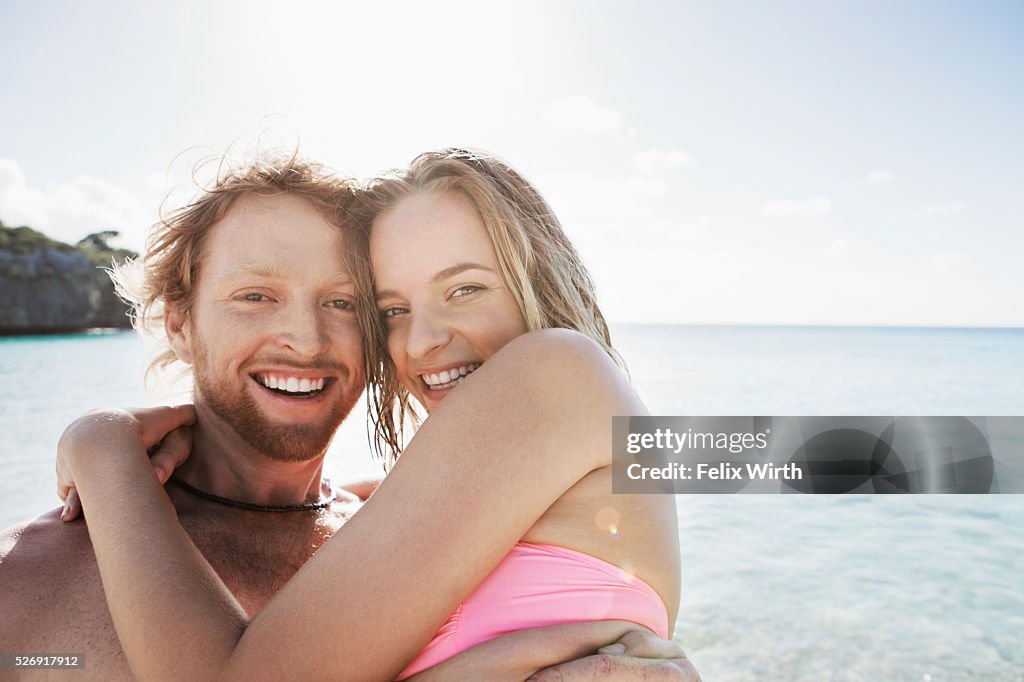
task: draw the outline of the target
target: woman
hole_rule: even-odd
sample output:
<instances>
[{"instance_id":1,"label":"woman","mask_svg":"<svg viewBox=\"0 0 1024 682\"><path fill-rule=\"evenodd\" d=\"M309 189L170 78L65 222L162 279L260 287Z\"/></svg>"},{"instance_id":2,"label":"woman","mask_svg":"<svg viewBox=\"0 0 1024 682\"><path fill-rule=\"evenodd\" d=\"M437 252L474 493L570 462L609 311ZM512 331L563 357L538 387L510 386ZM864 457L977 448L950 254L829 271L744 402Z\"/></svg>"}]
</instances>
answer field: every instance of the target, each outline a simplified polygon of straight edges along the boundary
<instances>
[{"instance_id":1,"label":"woman","mask_svg":"<svg viewBox=\"0 0 1024 682\"><path fill-rule=\"evenodd\" d=\"M668 637L678 603L678 547L672 497L610 495L611 416L646 412L618 367L587 274L544 200L520 175L500 161L455 149L419 157L407 172L372 182L353 211L355 270L368 299L360 309L368 334L387 347L386 356L367 343L367 371L377 411L377 443L399 451L403 417L413 396L430 414L370 501L337 533L346 543L331 539L250 622L177 525L171 508L156 495L143 444L121 432L65 437L60 467L78 487L86 510L104 497L130 495L137 503L129 524L91 513L90 529L115 622L135 624L129 638L117 626L132 667L147 675L202 675L214 678L277 675L312 677L355 670L368 679L389 679L427 643L427 647L401 675L413 674L501 632L540 625L607 618L637 621ZM394 524L395 511L415 500L430 500L423 513ZM370 612L375 616L355 628L332 614ZM391 566L403 580L384 585L374 574L379 566ZM131 538L141 531L158 543L143 551L133 548ZM410 615L408 606L426 591L431 602ZM301 647L280 647L282 631L304 643ZM296 618L310 604L321 605L320 616ZM156 635L170 621L174 635Z\"/></svg>"}]
</instances>

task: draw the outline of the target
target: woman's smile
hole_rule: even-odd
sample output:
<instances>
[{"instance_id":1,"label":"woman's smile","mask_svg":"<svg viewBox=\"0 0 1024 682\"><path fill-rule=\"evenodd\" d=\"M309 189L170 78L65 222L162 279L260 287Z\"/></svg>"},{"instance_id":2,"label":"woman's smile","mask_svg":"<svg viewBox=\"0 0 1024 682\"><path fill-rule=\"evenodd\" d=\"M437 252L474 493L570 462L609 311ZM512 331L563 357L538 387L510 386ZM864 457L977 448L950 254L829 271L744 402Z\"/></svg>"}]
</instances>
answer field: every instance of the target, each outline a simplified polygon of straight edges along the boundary
<instances>
[{"instance_id":1,"label":"woman's smile","mask_svg":"<svg viewBox=\"0 0 1024 682\"><path fill-rule=\"evenodd\" d=\"M467 376L481 366L482 363L476 362L475 363L461 364L450 368L437 371L422 371L420 375L423 382L426 383L429 390L439 390L452 388L460 383Z\"/></svg>"},{"instance_id":2,"label":"woman's smile","mask_svg":"<svg viewBox=\"0 0 1024 682\"><path fill-rule=\"evenodd\" d=\"M377 307L388 329L388 352L402 383L428 411L508 342L528 330L519 307L507 288L485 223L471 202L458 191L412 194L375 219L370 238L371 259L377 286Z\"/></svg>"}]
</instances>

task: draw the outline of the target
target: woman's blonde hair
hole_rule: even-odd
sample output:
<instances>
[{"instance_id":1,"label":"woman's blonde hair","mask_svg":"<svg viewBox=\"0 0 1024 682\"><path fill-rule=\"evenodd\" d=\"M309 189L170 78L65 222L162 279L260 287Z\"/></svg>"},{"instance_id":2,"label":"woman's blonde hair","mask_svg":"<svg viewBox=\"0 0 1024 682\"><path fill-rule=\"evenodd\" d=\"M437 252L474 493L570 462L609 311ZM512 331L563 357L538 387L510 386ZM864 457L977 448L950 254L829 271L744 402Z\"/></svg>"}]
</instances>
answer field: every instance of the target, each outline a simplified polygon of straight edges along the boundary
<instances>
[{"instance_id":1,"label":"woman's blonde hair","mask_svg":"<svg viewBox=\"0 0 1024 682\"><path fill-rule=\"evenodd\" d=\"M369 243L373 220L409 195L457 192L468 198L480 215L494 247L502 280L519 307L528 329L561 328L573 329L593 339L624 369L624 363L612 346L608 327L598 306L592 280L547 202L525 178L503 160L482 152L451 148L419 155L407 170L393 171L371 181L358 193L347 221L352 270L364 299L359 307L364 335L364 357L376 452L389 466L402 450L405 419L415 425L420 421L387 353L387 332L374 301L375 284L369 262Z\"/></svg>"}]
</instances>

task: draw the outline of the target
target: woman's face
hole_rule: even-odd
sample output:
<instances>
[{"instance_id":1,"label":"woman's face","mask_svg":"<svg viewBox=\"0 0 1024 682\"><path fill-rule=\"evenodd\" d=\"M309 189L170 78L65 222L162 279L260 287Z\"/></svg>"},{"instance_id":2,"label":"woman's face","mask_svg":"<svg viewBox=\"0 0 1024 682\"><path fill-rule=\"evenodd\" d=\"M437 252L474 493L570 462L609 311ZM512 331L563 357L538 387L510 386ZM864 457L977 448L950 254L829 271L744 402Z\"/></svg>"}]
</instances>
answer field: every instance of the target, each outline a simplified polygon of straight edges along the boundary
<instances>
[{"instance_id":1,"label":"woman's face","mask_svg":"<svg viewBox=\"0 0 1024 682\"><path fill-rule=\"evenodd\" d=\"M377 285L377 304L388 330L388 350L399 378L412 395L429 411L469 374L515 337L528 331L519 307L502 282L495 251L479 213L468 199L458 191L439 194L412 194L374 220L370 242L371 261Z\"/></svg>"}]
</instances>

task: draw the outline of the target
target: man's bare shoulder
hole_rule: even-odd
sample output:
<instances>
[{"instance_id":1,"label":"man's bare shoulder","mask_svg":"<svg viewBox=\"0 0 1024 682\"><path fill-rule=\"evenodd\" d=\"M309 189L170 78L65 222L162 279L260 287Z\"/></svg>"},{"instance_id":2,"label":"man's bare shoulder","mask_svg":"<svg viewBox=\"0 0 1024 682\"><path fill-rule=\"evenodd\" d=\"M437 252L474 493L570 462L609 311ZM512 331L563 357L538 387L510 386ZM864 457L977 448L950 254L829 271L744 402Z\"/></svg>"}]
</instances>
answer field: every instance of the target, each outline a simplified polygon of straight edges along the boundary
<instances>
[{"instance_id":1,"label":"man's bare shoulder","mask_svg":"<svg viewBox=\"0 0 1024 682\"><path fill-rule=\"evenodd\" d=\"M60 508L42 514L33 520L0 531L0 580L6 581L15 577L31 576L42 577L57 573L55 564L65 563L70 559L86 556L90 559L93 555L86 526L82 520L66 523L59 519Z\"/></svg>"},{"instance_id":2,"label":"man's bare shoulder","mask_svg":"<svg viewBox=\"0 0 1024 682\"><path fill-rule=\"evenodd\" d=\"M85 523L81 521L65 523L59 519L60 509L46 513L26 523L0 531L0 612L18 614L18 618L0 618L0 631L7 642L12 635L21 640L58 622L62 611L66 614L88 601L90 606L97 593L102 594L96 565Z\"/></svg>"},{"instance_id":3,"label":"man's bare shoulder","mask_svg":"<svg viewBox=\"0 0 1024 682\"><path fill-rule=\"evenodd\" d=\"M107 608L97 565L85 522L80 519L66 524L59 519L60 509L46 513L28 522L0 531L0 613L6 614L0 620L0 648L7 652L75 653L84 655L89 679L126 680L132 679ZM25 675L27 679L65 679L67 670L51 670Z\"/></svg>"}]
</instances>

